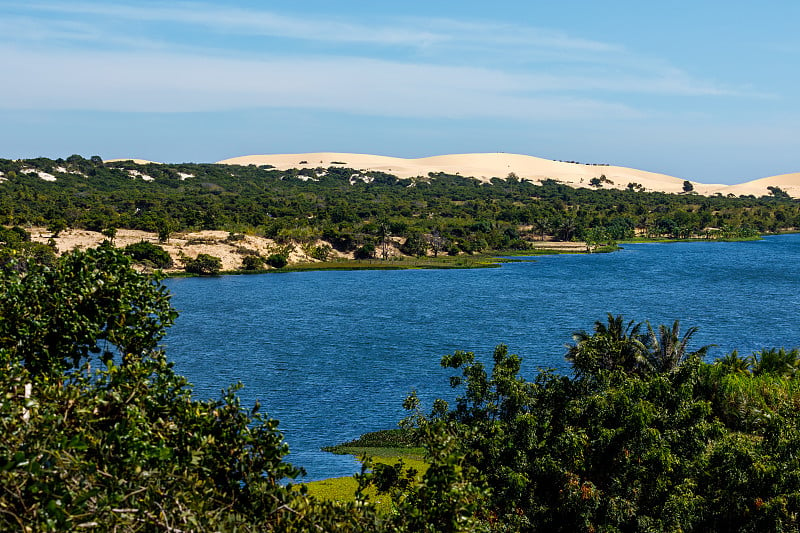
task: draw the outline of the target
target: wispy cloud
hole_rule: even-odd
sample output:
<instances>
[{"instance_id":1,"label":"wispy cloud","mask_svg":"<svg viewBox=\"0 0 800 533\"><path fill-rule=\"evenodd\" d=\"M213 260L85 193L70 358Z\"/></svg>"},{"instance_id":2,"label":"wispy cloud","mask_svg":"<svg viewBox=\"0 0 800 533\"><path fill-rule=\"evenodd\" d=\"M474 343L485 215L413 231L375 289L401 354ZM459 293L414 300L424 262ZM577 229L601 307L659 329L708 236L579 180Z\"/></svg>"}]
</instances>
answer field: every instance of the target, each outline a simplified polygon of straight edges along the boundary
<instances>
[{"instance_id":1,"label":"wispy cloud","mask_svg":"<svg viewBox=\"0 0 800 533\"><path fill-rule=\"evenodd\" d=\"M221 8L215 5L189 2L172 3L168 5L143 3L132 5L86 3L35 3L25 4L25 8L38 12L101 17L118 20L142 21L201 26L215 32L219 32L333 42L346 42L389 45L424 46L448 37L430 32L402 26L365 25L339 20L287 16L276 12L225 7Z\"/></svg>"},{"instance_id":2,"label":"wispy cloud","mask_svg":"<svg viewBox=\"0 0 800 533\"><path fill-rule=\"evenodd\" d=\"M692 76L660 61L640 57L616 44L581 38L556 30L490 22L407 18L386 23L287 15L267 10L232 8L203 3L139 4L34 2L10 3L0 8L0 55L0 68L15 84L0 84L0 107L22 109L92 109L114 111L203 111L265 107L295 107L389 116L486 117L514 119L641 118L650 112L626 103L625 95L708 96L736 95L735 91ZM177 28L265 39L264 45L244 50L227 45L224 38L210 44L192 39ZM301 51L291 42L331 43L330 53ZM551 64L554 56L562 60L557 71Z\"/></svg>"},{"instance_id":3,"label":"wispy cloud","mask_svg":"<svg viewBox=\"0 0 800 533\"><path fill-rule=\"evenodd\" d=\"M516 76L481 68L429 66L359 58L306 58L251 60L234 60L190 55L98 52L42 53L0 46L0 70L15 73L16 83L0 86L0 106L33 109L96 109L110 111L216 111L264 107L302 107L387 116L541 118L580 118L610 115L632 118L640 114L626 106L578 96L540 94L526 89L527 81Z\"/></svg>"}]
</instances>

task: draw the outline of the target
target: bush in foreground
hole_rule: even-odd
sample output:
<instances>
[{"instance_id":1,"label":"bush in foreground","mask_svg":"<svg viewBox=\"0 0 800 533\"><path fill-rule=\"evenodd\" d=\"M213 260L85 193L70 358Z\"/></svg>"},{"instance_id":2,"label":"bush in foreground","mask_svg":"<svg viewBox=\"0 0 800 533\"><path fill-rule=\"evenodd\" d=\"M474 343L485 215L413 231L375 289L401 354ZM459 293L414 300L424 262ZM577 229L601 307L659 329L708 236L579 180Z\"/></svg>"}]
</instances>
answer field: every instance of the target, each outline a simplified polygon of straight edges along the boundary
<instances>
[{"instance_id":1,"label":"bush in foreground","mask_svg":"<svg viewBox=\"0 0 800 533\"><path fill-rule=\"evenodd\" d=\"M366 481L393 496L400 511L410 517L422 505L437 505L464 510L461 524L476 520L471 526L506 531L797 531L800 527L800 383L793 370L800 367L800 352L765 350L756 357L737 362L735 355L711 364L700 361L704 349L691 352L686 347L693 330L680 337L677 322L671 327L646 328L610 315L608 324L597 322L594 333L577 332L576 343L569 350L577 374L572 378L543 370L532 382L519 377L521 359L498 345L490 373L472 353L458 352L443 358L442 366L462 371L450 383L464 392L452 406L437 400L430 414L422 413L415 394L406 401L414 415L405 422L434 458L447 454L436 478L415 485L400 465L375 468ZM479 503L473 507L453 504L470 493ZM451 495L430 494L431 483ZM780 365L761 362L780 359ZM446 478L450 485L435 485Z\"/></svg>"},{"instance_id":2,"label":"bush in foreground","mask_svg":"<svg viewBox=\"0 0 800 533\"><path fill-rule=\"evenodd\" d=\"M303 471L282 460L288 452L276 421L258 413L258 405L245 411L232 387L217 400L198 401L185 380L155 347L175 317L167 293L157 278L131 270L129 259L108 246L95 250L65 254L52 269L34 265L22 273L12 265L0 269L0 284L6 296L0 302L0 391L0 459L0 531L263 531L372 530L376 523L369 506L318 502L287 482Z\"/></svg>"},{"instance_id":3,"label":"bush in foreground","mask_svg":"<svg viewBox=\"0 0 800 533\"><path fill-rule=\"evenodd\" d=\"M573 378L541 371L532 382L520 377L521 359L498 346L490 372L469 352L457 352L442 359L443 366L461 371L450 383L464 392L452 406L440 400L424 415L414 394L404 404L412 413L401 432L380 435L424 446L429 467L420 477L402 465L365 464L353 502L320 502L290 483L301 471L283 460L288 450L275 420L240 405L234 385L217 400L199 401L156 346L176 316L158 279L132 270L129 258L107 245L94 250L66 254L50 267L31 263L19 269L13 257L0 268L0 425L0 531L396 531L798 531L800 525L800 351L764 350L745 360L734 353L711 365L700 360L704 350L688 351L692 328L681 337L678 324L653 329L609 315L608 323L596 323L593 333L578 332L567 354L575 369ZM392 496L392 513L379 514L364 495L369 486Z\"/></svg>"}]
</instances>

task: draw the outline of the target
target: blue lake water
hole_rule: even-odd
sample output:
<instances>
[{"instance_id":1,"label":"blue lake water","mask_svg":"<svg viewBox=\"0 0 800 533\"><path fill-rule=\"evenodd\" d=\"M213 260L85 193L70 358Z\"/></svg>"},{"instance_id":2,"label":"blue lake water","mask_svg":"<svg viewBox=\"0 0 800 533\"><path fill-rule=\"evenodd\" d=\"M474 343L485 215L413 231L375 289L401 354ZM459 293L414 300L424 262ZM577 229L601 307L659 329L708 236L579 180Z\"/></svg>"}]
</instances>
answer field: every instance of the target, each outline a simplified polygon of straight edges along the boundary
<instances>
[{"instance_id":1,"label":"blue lake water","mask_svg":"<svg viewBox=\"0 0 800 533\"><path fill-rule=\"evenodd\" d=\"M504 264L501 268L470 270L338 271L174 279L165 282L173 294L173 305L182 313L163 343L178 372L188 376L199 397L217 397L220 390L240 380L246 387L239 393L248 408L257 398L270 416L278 419L291 450L288 461L306 468L309 480L352 474L360 468L354 459L321 452L319 447L354 439L364 432L394 427L405 414L401 405L406 395L415 388L428 408L435 397L453 398L446 379L452 372L439 368L440 357L459 349L475 352L482 360L490 361L493 348L501 342L523 358L523 374L531 380L539 367L570 371L564 362L565 347L575 330L589 329L609 312L656 325L680 319L683 327L699 326L692 345L716 344L709 356L717 357L736 349L745 354L765 347L800 346L800 234L768 237L760 241L731 243L635 244L610 254L543 256L532 262Z\"/></svg>"}]
</instances>

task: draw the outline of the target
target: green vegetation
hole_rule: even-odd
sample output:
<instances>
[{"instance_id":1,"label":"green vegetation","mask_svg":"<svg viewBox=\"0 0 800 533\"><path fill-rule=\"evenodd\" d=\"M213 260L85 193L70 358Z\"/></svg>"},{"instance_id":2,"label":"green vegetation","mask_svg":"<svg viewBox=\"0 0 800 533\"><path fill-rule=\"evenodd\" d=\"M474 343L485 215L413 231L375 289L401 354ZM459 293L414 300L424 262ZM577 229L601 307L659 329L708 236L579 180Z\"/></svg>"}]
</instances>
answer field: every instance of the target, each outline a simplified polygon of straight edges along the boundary
<instances>
[{"instance_id":1,"label":"green vegetation","mask_svg":"<svg viewBox=\"0 0 800 533\"><path fill-rule=\"evenodd\" d=\"M154 245L119 252L108 242L95 249L56 257L51 246L31 243L27 231L14 227L0 231L0 431L0 530L190 531L797 531L800 519L800 350L767 349L745 358L733 353L715 362L703 362L705 348L689 349L694 327L681 333L679 322L658 327L610 315L589 331L576 332L566 355L574 371L570 377L543 370L530 381L519 375L522 359L498 345L490 370L471 353L459 351L442 359L442 366L458 371L449 382L462 393L452 406L440 400L426 413L413 393L404 402L410 414L398 431L369 435L336 451L374 454L351 483L348 497L290 483L303 471L283 461L288 449L275 421L241 406L234 385L215 400L199 401L157 345L176 316L158 276L132 270L130 257L163 258ZM203 165L133 165L72 156L66 160L0 161L7 180L0 185L0 215L2 224L47 224L55 234L67 227L97 228L113 239L112 229L130 227L158 231L162 241L183 228L228 229L234 241L245 231L259 232L282 243L298 242L327 256L322 239L338 250L361 251L377 265L414 262L420 268L444 268L487 261L471 254L493 249L525 250L536 238L584 239L593 251L639 234L651 238L740 238L799 226L798 203L778 194L756 199L641 193L634 184L626 191L574 189L549 181L540 186L512 179L485 183L446 174L408 181L375 172L351 183L352 170L335 167L323 172ZM185 261L186 269L209 275L219 271L219 258L202 255ZM390 240L405 248L413 258L394 262L384 252ZM58 181L46 182L31 174L31 168L51 172ZM130 169L154 177L152 183L131 178ZM267 259L278 256L289 254L280 245Z\"/></svg>"},{"instance_id":2,"label":"green vegetation","mask_svg":"<svg viewBox=\"0 0 800 533\"><path fill-rule=\"evenodd\" d=\"M258 255L247 255L243 258L242 265L242 270L249 271L261 271L264 267L264 259Z\"/></svg>"},{"instance_id":3,"label":"green vegetation","mask_svg":"<svg viewBox=\"0 0 800 533\"><path fill-rule=\"evenodd\" d=\"M193 259L187 258L183 260L186 272L188 273L202 275L218 275L221 269L222 263L220 258L209 254L202 253Z\"/></svg>"},{"instance_id":4,"label":"green vegetation","mask_svg":"<svg viewBox=\"0 0 800 533\"><path fill-rule=\"evenodd\" d=\"M431 465L420 483L405 478L397 468L375 465L369 480L394 497L402 516L422 502L461 513L459 525L490 531L793 531L800 527L800 424L797 370L800 365L800 350L766 350L743 359L734 354L710 364L701 361L705 349L688 350L694 327L681 336L679 323L656 328L609 315L607 322L597 322L592 333L577 332L567 354L576 374L571 378L543 370L532 382L519 377L520 358L498 345L491 373L471 353L459 352L443 357L442 366L462 371L451 379L451 386L464 389L454 406L437 400L430 414L424 415L414 394L405 402L413 414L405 424L426 448ZM444 515L427 510L426 519L436 518L442 530L454 525ZM449 498L430 493L432 488L444 489Z\"/></svg>"},{"instance_id":5,"label":"green vegetation","mask_svg":"<svg viewBox=\"0 0 800 533\"><path fill-rule=\"evenodd\" d=\"M8 265L12 260L18 269L26 269L29 262L36 264L53 265L56 260L56 252L51 240L49 245L44 245L40 243L31 242L31 236L27 231L17 226L9 228L0 227L0 265Z\"/></svg>"},{"instance_id":6,"label":"green vegetation","mask_svg":"<svg viewBox=\"0 0 800 533\"><path fill-rule=\"evenodd\" d=\"M272 254L267 257L265 262L271 267L279 269L285 267L288 263L288 257L283 254Z\"/></svg>"},{"instance_id":7,"label":"green vegetation","mask_svg":"<svg viewBox=\"0 0 800 533\"><path fill-rule=\"evenodd\" d=\"M319 502L289 484L281 484L303 472L282 460L289 450L277 428L278 422L258 414L258 405L246 410L240 404L233 385L218 400L198 401L192 396L190 387L156 346L176 316L169 303L169 296L157 278L131 270L129 258L107 245L96 250L68 253L51 266L10 261L0 268L0 285L4 296L0 301L0 432L0 531L298 531L339 530L370 531L378 522L370 506Z\"/></svg>"},{"instance_id":8,"label":"green vegetation","mask_svg":"<svg viewBox=\"0 0 800 533\"><path fill-rule=\"evenodd\" d=\"M152 268L162 269L171 267L173 262L169 254L161 247L146 241L143 241L126 246L123 250L125 254L130 256L136 262Z\"/></svg>"},{"instance_id":9,"label":"green vegetation","mask_svg":"<svg viewBox=\"0 0 800 533\"><path fill-rule=\"evenodd\" d=\"M439 173L407 180L379 172L363 172L338 166L322 169L305 168L282 171L269 167L187 164L162 165L127 162L103 163L101 159L74 155L66 159L0 160L0 169L7 179L0 186L0 225L47 225L54 234L66 228L83 228L99 231L126 228L157 232L162 243L177 231L210 229L258 235L304 247L314 257L326 261L332 249L387 261L390 248L399 248L409 256L470 254L500 250L527 250L535 240L592 241L592 248L637 237L651 239L670 238L741 239L800 227L800 204L777 189L762 197L732 197L646 192L633 182L624 191L602 187L610 181L601 174L593 188L575 189L548 179L539 185L516 178L493 178L490 182ZM55 182L41 180L34 172L41 171L57 176ZM136 175L147 175L153 181L145 181Z\"/></svg>"},{"instance_id":10,"label":"green vegetation","mask_svg":"<svg viewBox=\"0 0 800 533\"><path fill-rule=\"evenodd\" d=\"M324 451L341 454L353 454L354 450L370 448L374 449L378 448L398 450L418 450L418 443L416 442L412 433L402 429L393 429L367 433L357 439L349 442L323 448Z\"/></svg>"},{"instance_id":11,"label":"green vegetation","mask_svg":"<svg viewBox=\"0 0 800 533\"><path fill-rule=\"evenodd\" d=\"M711 364L701 361L706 348L689 349L694 327L682 333L678 324L654 327L610 315L590 332L578 331L566 354L574 369L572 378L543 370L530 382L519 375L521 359L498 345L491 372L469 352L444 356L442 365L460 371L449 383L463 392L452 406L439 400L426 415L414 393L404 403L411 413L398 430L366 435L335 450L363 455L364 471L350 480L330 480L302 487L288 483L302 471L282 460L288 449L274 421L240 405L234 385L217 400L199 401L156 346L176 316L158 278L132 270L129 257L106 244L97 249L68 253L46 266L12 255L0 269L0 366L0 423L4 437L0 443L0 530L159 530L320 531L791 531L800 527L800 350L766 349L745 358L733 353ZM11 229L5 240L26 242L21 231Z\"/></svg>"},{"instance_id":12,"label":"green vegetation","mask_svg":"<svg viewBox=\"0 0 800 533\"><path fill-rule=\"evenodd\" d=\"M428 467L424 455L424 449L417 445L411 432L401 429L394 429L368 433L353 441L333 446L323 448L323 450L338 454L352 455L370 464L393 465L402 460L404 467L416 471L416 478L418 482ZM341 501L355 501L355 494L358 487L358 480L354 477L342 477L306 483L309 495L326 500ZM374 502L379 510L389 511L391 499L385 494L379 494L374 486L364 490L364 495Z\"/></svg>"}]
</instances>

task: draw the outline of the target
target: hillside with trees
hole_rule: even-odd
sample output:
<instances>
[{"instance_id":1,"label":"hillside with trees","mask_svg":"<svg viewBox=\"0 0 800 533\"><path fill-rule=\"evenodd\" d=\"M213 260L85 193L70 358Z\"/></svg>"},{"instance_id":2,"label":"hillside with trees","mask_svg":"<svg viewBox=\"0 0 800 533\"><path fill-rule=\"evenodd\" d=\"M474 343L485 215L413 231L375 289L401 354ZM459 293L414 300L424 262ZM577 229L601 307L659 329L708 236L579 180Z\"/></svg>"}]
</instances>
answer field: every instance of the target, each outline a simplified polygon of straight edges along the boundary
<instances>
[{"instance_id":1,"label":"hillside with trees","mask_svg":"<svg viewBox=\"0 0 800 533\"><path fill-rule=\"evenodd\" d=\"M538 184L508 175L486 181L444 174L404 179L380 172L364 172L340 167L279 170L275 168L216 164L139 164L132 162L103 162L102 158L73 155L65 159L0 160L0 224L7 226L45 226L54 234L71 227L112 234L118 229L144 230L156 234L162 243L178 232L213 230L260 237L297 248L323 246L350 257L386 259L390 249L407 256L468 254L496 250L525 250L542 240L602 243L638 238L749 238L765 233L793 230L800 225L800 203L778 192L763 197L701 196L688 191L679 195L644 191L633 182L625 190L570 187L550 179Z\"/></svg>"}]
</instances>

